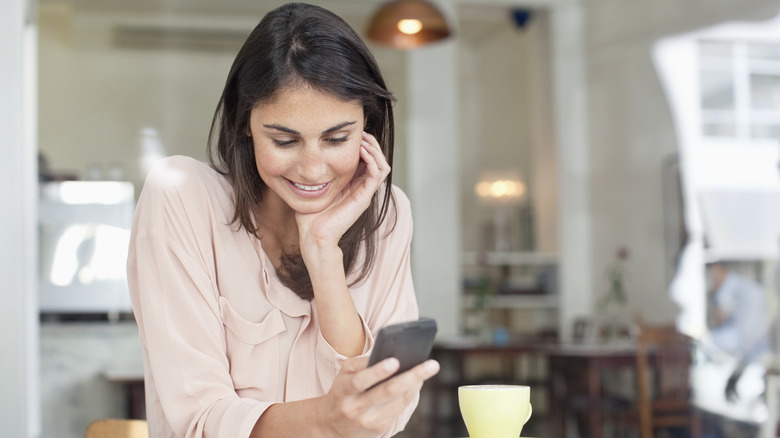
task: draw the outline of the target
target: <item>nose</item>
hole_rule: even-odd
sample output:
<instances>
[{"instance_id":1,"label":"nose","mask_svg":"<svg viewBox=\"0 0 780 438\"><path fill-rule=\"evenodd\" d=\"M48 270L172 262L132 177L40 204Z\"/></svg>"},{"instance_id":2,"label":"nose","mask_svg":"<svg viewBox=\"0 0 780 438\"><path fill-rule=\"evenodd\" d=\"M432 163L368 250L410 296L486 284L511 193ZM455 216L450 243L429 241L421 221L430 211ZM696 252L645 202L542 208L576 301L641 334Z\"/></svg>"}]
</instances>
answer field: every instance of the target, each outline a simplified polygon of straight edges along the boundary
<instances>
[{"instance_id":1,"label":"nose","mask_svg":"<svg viewBox=\"0 0 780 438\"><path fill-rule=\"evenodd\" d=\"M301 150L298 160L297 166L299 175L303 180L299 182L308 183L322 183L322 180L325 175L327 167L323 152L318 145L307 145Z\"/></svg>"}]
</instances>

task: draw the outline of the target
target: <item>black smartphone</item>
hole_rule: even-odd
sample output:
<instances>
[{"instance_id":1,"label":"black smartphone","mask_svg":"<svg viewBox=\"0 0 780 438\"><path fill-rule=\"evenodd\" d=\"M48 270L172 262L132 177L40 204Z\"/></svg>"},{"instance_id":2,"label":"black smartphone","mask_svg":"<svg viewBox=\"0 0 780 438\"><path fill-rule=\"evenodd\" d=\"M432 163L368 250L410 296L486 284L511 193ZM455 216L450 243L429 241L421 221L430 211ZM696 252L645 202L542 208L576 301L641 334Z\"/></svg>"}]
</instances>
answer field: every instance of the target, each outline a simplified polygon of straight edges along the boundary
<instances>
[{"instance_id":1,"label":"black smartphone","mask_svg":"<svg viewBox=\"0 0 780 438\"><path fill-rule=\"evenodd\" d=\"M396 357L400 363L400 368L395 374L404 372L425 361L430 355L437 330L436 321L430 318L422 318L418 320L389 325L382 328L377 335L369 361L369 367L389 357Z\"/></svg>"}]
</instances>

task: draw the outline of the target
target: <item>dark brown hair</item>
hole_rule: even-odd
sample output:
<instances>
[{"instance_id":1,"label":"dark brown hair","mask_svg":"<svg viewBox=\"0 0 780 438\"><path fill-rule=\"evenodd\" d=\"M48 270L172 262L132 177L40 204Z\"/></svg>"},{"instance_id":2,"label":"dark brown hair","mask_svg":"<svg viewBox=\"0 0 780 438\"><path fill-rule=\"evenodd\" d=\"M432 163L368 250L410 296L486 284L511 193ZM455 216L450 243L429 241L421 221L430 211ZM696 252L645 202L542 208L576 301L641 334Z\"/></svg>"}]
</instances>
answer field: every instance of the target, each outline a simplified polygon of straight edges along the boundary
<instances>
[{"instance_id":1,"label":"dark brown hair","mask_svg":"<svg viewBox=\"0 0 780 438\"><path fill-rule=\"evenodd\" d=\"M338 16L320 7L301 3L289 3L269 12L252 32L238 53L230 70L212 122L208 145L208 155L212 166L229 179L234 191L235 212L231 222L260 238L256 215L266 187L257 170L252 139L247 135L250 113L257 104L272 101L278 92L286 87L304 85L346 101L359 101L362 105L366 123L364 129L375 136L392 170L394 134L393 95L387 88L373 55L352 28ZM353 286L366 278L374 263L379 229L387 215L389 204L395 202L391 189L392 171L386 180L386 189L375 194L368 208L340 239L344 268ZM284 284L304 299L313 300L313 289L307 269L299 252L285 252L282 257L282 266L277 274ZM355 266L362 251L362 266Z\"/></svg>"}]
</instances>

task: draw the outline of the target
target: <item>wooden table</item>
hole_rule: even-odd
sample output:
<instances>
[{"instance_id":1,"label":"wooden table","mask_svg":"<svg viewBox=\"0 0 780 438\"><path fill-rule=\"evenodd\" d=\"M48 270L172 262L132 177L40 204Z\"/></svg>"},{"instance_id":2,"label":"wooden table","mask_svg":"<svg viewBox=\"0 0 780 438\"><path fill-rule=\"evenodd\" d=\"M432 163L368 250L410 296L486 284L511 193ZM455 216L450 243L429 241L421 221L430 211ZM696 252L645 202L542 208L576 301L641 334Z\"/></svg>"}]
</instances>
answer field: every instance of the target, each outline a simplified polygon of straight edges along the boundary
<instances>
[{"instance_id":1,"label":"wooden table","mask_svg":"<svg viewBox=\"0 0 780 438\"><path fill-rule=\"evenodd\" d=\"M528 384L535 388L547 388L549 403L547 407L549 438L563 438L566 430L566 403L570 395L566 387L561 388L559 383L576 375L586 376L582 383L587 392L588 402L589 437L602 437L602 413L600 409L602 393L602 373L609 370L632 368L636 365L636 348L633 343L625 342L610 344L562 344L543 342L510 343L506 345L489 344L468 338L454 338L437 342L432 351L432 357L452 367L445 372L449 375L446 381L436 378L425 386L432 392L431 409L433 414L430 423L431 431L437 427L440 397L448 397L452 400L457 400L457 385L478 383L466 380L466 362L472 356L493 356L502 362L502 383ZM121 385L126 392L129 418L145 419L144 381L142 372L106 371L103 376L109 381ZM517 359L530 354L548 364L546 381L530 381L515 374Z\"/></svg>"},{"instance_id":2,"label":"wooden table","mask_svg":"<svg viewBox=\"0 0 780 438\"><path fill-rule=\"evenodd\" d=\"M636 367L636 344L622 341L611 344L562 344L549 347L546 353L549 360L550 376L548 380L550 397L549 428L551 437L563 437L566 431L567 405L572 396L567 380L579 379L586 393L587 401L588 432L590 438L602 438L602 375L604 371Z\"/></svg>"}]
</instances>

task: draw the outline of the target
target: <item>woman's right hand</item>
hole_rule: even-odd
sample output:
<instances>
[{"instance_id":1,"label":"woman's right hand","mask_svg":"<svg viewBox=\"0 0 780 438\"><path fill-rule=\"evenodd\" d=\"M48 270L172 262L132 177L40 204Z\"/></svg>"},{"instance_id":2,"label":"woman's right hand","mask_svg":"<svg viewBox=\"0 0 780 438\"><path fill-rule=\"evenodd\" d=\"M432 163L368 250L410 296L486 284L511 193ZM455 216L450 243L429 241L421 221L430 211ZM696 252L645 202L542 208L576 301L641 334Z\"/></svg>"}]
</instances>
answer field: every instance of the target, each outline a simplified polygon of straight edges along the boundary
<instances>
[{"instance_id":1,"label":"woman's right hand","mask_svg":"<svg viewBox=\"0 0 780 438\"><path fill-rule=\"evenodd\" d=\"M403 412L419 393L424 381L439 373L439 364L434 360L429 360L382 383L399 368L399 361L394 358L384 360L371 367L367 367L368 358L363 357L348 359L337 376L329 392L320 398L319 415L321 429L326 437L376 437L389 430Z\"/></svg>"}]
</instances>

